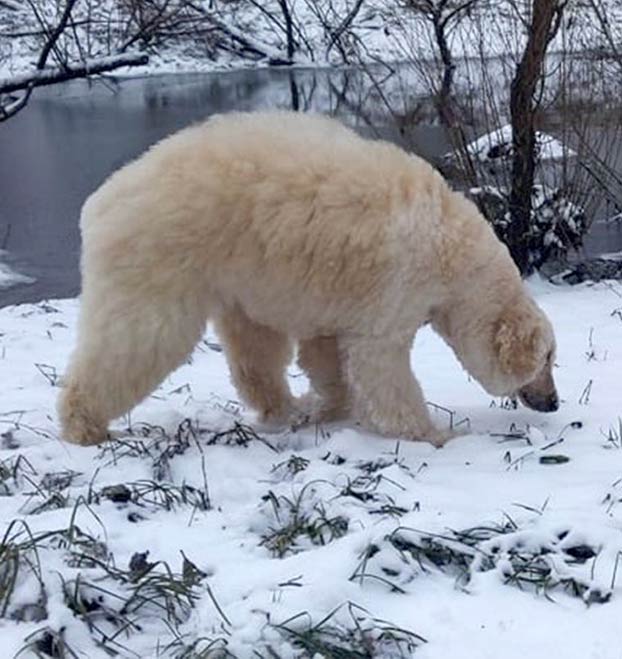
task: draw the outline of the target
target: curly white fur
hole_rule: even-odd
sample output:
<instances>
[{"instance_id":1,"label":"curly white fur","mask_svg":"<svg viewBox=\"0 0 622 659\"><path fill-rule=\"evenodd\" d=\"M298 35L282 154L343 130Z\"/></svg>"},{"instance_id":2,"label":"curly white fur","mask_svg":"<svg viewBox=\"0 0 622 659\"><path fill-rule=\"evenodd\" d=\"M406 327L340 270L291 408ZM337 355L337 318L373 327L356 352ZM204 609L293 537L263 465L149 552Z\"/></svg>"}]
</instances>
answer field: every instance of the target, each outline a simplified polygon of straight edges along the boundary
<instances>
[{"instance_id":1,"label":"curly white fur","mask_svg":"<svg viewBox=\"0 0 622 659\"><path fill-rule=\"evenodd\" d=\"M382 434L442 442L446 435L433 428L420 387L410 368L410 348L417 329L430 320L472 374L492 393L511 393L539 377L555 341L549 322L526 293L513 262L473 204L449 189L440 175L425 162L387 143L364 140L338 122L321 116L284 113L220 115L168 138L111 176L85 203L82 214L82 296L78 343L67 374L59 408L65 439L86 445L105 440L108 422L136 405L188 356L201 336L208 318L217 324L239 394L268 421L285 421L300 413L302 405L291 396L284 373L295 341L299 342L299 359L321 401L317 419L348 415Z\"/></svg>"}]
</instances>

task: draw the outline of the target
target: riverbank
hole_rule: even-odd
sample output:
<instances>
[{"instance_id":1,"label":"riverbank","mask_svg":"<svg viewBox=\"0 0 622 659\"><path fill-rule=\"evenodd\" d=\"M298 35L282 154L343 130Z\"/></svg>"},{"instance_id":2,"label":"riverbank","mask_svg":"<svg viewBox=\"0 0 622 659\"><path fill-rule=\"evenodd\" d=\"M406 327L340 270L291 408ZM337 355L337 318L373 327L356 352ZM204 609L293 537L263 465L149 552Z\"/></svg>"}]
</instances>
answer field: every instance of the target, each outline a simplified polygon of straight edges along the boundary
<instances>
[{"instance_id":1,"label":"riverbank","mask_svg":"<svg viewBox=\"0 0 622 659\"><path fill-rule=\"evenodd\" d=\"M439 162L452 147L444 130L433 117L401 122L399 116L384 102L388 96L399 108L405 84L410 90L410 102L417 104L430 103L424 88L419 90L408 66L383 83L384 98L376 96L368 68L258 69L224 73L164 75L105 82L74 81L55 88L41 89L25 110L0 126L0 251L3 273L0 283L0 306L76 296L79 292L79 213L84 200L117 168L139 155L153 143L180 128L218 112L262 109L275 107L326 112L336 116L369 137L391 140L433 162ZM579 259L622 250L622 232L619 224L597 223L585 241L586 247Z\"/></svg>"}]
</instances>

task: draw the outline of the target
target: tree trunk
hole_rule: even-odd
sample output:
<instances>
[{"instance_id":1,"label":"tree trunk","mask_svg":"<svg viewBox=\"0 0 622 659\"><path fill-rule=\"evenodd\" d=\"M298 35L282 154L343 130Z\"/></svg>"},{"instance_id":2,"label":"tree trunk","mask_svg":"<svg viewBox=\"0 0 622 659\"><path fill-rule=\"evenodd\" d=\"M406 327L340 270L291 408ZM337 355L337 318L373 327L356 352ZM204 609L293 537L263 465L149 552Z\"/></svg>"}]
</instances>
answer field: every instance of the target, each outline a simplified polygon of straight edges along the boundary
<instances>
[{"instance_id":1,"label":"tree trunk","mask_svg":"<svg viewBox=\"0 0 622 659\"><path fill-rule=\"evenodd\" d=\"M288 4L288 0L278 0L278 2L282 12L285 24L287 44L287 56L289 61L292 62L296 47L294 36L293 21L289 5Z\"/></svg>"},{"instance_id":2,"label":"tree trunk","mask_svg":"<svg viewBox=\"0 0 622 659\"><path fill-rule=\"evenodd\" d=\"M434 31L443 67L443 75L440 89L437 98L437 108L442 122L449 126L455 124L450 97L452 89L455 67L451 51L448 44L445 32L445 23L441 19L440 14L434 17L433 22Z\"/></svg>"},{"instance_id":3,"label":"tree trunk","mask_svg":"<svg viewBox=\"0 0 622 659\"><path fill-rule=\"evenodd\" d=\"M521 273L529 274L532 268L529 257L529 234L531 222L532 195L535 175L536 155L536 146L534 120L537 107L533 100L537 85L543 73L543 65L547 47L554 32L554 26L559 24L559 16L556 22L556 14L563 12L563 6L556 0L533 0L532 17L526 46L511 85L510 107L513 139L513 156L511 173L510 212L510 223L507 234L509 250Z\"/></svg>"},{"instance_id":4,"label":"tree trunk","mask_svg":"<svg viewBox=\"0 0 622 659\"><path fill-rule=\"evenodd\" d=\"M289 81L291 101L291 109L296 112L300 111L300 92L295 77L295 72L290 69L289 76Z\"/></svg>"}]
</instances>

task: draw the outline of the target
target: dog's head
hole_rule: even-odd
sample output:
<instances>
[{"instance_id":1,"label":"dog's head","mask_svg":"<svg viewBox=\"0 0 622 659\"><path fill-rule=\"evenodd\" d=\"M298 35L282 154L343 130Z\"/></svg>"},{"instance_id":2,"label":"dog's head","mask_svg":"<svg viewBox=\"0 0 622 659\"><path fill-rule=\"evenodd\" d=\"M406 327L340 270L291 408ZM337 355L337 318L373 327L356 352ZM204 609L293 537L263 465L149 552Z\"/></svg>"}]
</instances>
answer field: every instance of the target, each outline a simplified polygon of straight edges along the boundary
<instances>
[{"instance_id":1,"label":"dog's head","mask_svg":"<svg viewBox=\"0 0 622 659\"><path fill-rule=\"evenodd\" d=\"M539 307L527 296L521 294L518 299L491 309L491 315L484 314L466 319L464 309L456 309L433 320L433 325L451 346L467 371L492 395L517 397L528 407L545 413L557 410L559 403L552 372L556 349L553 329L548 319Z\"/></svg>"},{"instance_id":2,"label":"dog's head","mask_svg":"<svg viewBox=\"0 0 622 659\"><path fill-rule=\"evenodd\" d=\"M542 311L534 303L529 303L504 310L494 328L494 348L498 361L498 376L503 390L501 394L516 396L529 408L543 412L552 412L558 409L559 401L552 373L556 348L553 330L549 321Z\"/></svg>"}]
</instances>

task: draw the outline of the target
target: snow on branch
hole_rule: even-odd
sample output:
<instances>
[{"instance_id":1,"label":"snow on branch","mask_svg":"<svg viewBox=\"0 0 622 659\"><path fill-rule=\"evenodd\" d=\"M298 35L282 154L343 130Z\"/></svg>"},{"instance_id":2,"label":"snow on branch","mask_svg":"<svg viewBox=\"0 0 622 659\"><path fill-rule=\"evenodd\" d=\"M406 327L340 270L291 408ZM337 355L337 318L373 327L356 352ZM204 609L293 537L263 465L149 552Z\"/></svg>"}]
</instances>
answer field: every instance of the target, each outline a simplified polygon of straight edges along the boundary
<instances>
[{"instance_id":1,"label":"snow on branch","mask_svg":"<svg viewBox=\"0 0 622 659\"><path fill-rule=\"evenodd\" d=\"M12 0L0 0L0 7L13 11L17 11L20 9L20 5Z\"/></svg>"},{"instance_id":2,"label":"snow on branch","mask_svg":"<svg viewBox=\"0 0 622 659\"><path fill-rule=\"evenodd\" d=\"M148 55L141 53L123 53L100 58L87 59L76 65L68 65L61 67L53 67L37 70L5 79L0 79L0 94L12 92L33 87L45 86L69 80L108 72L119 68L144 65L148 63Z\"/></svg>"},{"instance_id":3,"label":"snow on branch","mask_svg":"<svg viewBox=\"0 0 622 659\"><path fill-rule=\"evenodd\" d=\"M144 54L130 54L122 53L95 59L86 58L76 64L70 64L65 57L60 57L56 48L58 41L65 31L71 24L73 10L78 0L66 0L63 11L58 22L55 27L51 29L38 57L34 71L4 79L0 79L0 98L4 95L8 95L8 99L0 99L0 121L6 120L24 108L36 87L54 84L69 80L107 72L121 67L142 65L148 63L148 56ZM55 55L58 65L54 67L48 67L47 62L51 53ZM17 98L9 95L21 89L23 93ZM43 30L49 27L37 16Z\"/></svg>"}]
</instances>

